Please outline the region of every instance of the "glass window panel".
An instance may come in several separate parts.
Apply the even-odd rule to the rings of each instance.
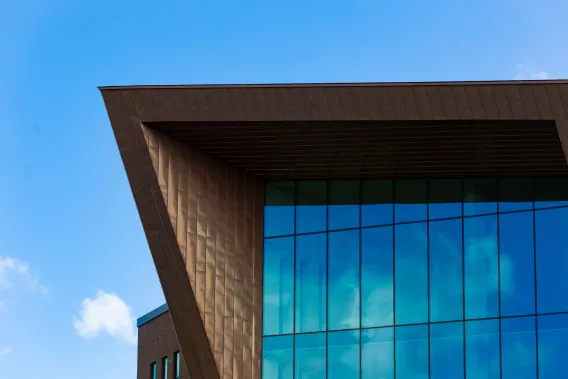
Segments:
[[[328,334],[328,379],[344,379],[349,378],[354,379],[358,379],[360,374],[360,343],[359,338],[360,330],[355,331],[333,332]]]
[[[564,177],[560,177],[558,178],[538,178],[534,179],[535,199],[535,208],[542,208],[562,206],[568,206],[568,178]]]
[[[361,280],[362,321],[363,327],[384,326],[393,325],[393,302],[394,298],[393,285],[393,228],[389,226],[375,228],[363,229],[361,239],[361,268],[362,282]]]
[[[534,284],[534,265],[533,212],[520,212],[499,215],[500,274],[501,316],[512,316],[535,313]]]
[[[555,315],[538,316],[538,353],[539,379],[556,379],[565,377],[566,373],[566,364],[568,360],[568,314]]]
[[[428,318],[427,245],[426,223],[416,223],[399,225],[395,226],[395,321],[397,325],[404,324],[411,324],[427,322]]]
[[[178,379],[180,376],[181,360],[181,356],[179,351],[175,353],[175,378]]]
[[[557,208],[559,209],[544,210],[536,212],[536,222],[537,268],[537,285],[538,313],[548,313],[568,311],[568,296],[559,296],[559,294],[568,294],[568,208]]]
[[[328,282],[328,330],[335,330],[359,328],[360,324],[359,271],[359,244],[360,230],[345,231],[329,233],[328,262],[328,273],[329,277]]]
[[[532,179],[528,178],[508,178],[499,180],[499,212],[515,211],[520,210],[527,210],[533,208],[533,187]]]
[[[429,218],[434,219],[460,217],[462,213],[462,181],[458,179],[437,179],[429,181]]]
[[[317,333],[315,334],[303,334],[296,335],[296,351],[295,358],[296,362],[295,367],[295,378],[299,379],[303,378],[316,379],[326,379],[326,333]]]
[[[266,200],[264,222],[264,233],[266,237],[274,236],[289,235],[294,234],[294,201],[295,187],[294,182],[267,182],[265,189]]]
[[[360,213],[359,210],[359,181],[355,180],[335,180],[329,182],[330,190],[329,222],[328,229],[332,230],[352,228],[355,228],[359,226]]]
[[[430,324],[430,361],[431,379],[455,379],[464,378],[464,344],[463,335],[464,331],[462,322],[451,322],[453,323]]]
[[[464,219],[465,271],[465,313],[467,319],[478,318],[495,317],[499,315],[499,308],[498,288],[499,284],[498,273],[498,253],[496,216],[484,216]]]
[[[428,377],[428,324],[423,325],[396,327],[396,340],[395,349],[396,379],[427,379]]]
[[[427,219],[427,180],[397,180],[395,183],[395,223],[403,222],[420,221]]]
[[[301,181],[297,183],[297,196],[296,219],[296,233],[305,233],[325,231],[327,227],[327,182],[323,181]]]
[[[459,219],[431,222],[429,227],[430,259],[429,267],[430,273],[430,322],[458,320],[463,319],[462,245],[462,220]]]
[[[326,233],[316,234],[296,237],[296,333],[305,332],[324,331],[326,326]]]
[[[393,223],[393,182],[390,180],[364,180],[361,182],[362,206],[361,212],[362,214],[362,226],[373,226]]]
[[[394,379],[394,343],[393,328],[381,328],[377,329],[372,329],[362,330],[362,374],[361,379]]]
[[[262,378],[279,379],[293,379],[293,336],[277,336],[275,337],[267,337],[263,338],[262,371]]]
[[[168,379],[168,359],[169,358],[166,357],[162,358],[162,379]]]
[[[264,274],[263,321],[263,331],[264,335],[288,334],[293,332],[293,313],[294,291],[294,237],[277,238],[265,239],[264,244]]]
[[[153,379],[157,379],[157,366],[156,362],[153,362],[151,365],[151,378]]]
[[[500,358],[499,319],[492,320],[470,321],[466,322],[466,379],[500,379]]]
[[[497,212],[497,184],[495,179],[465,179],[463,183],[464,187],[464,215],[466,216],[482,214],[495,213]]]
[[[537,378],[536,351],[535,317],[521,317],[519,318],[505,318],[501,319],[502,367],[502,379],[533,379]]]

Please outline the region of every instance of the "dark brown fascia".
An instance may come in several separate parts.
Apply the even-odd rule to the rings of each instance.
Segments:
[[[382,121],[429,120],[480,121],[543,120],[554,121],[565,153],[568,148],[568,81],[512,81],[507,82],[421,83],[411,83],[288,85],[258,86],[172,86],[106,87],[101,89],[117,143],[171,314],[180,345],[191,377],[195,379],[214,379],[220,377],[206,331],[175,235],[145,137],[142,131],[142,124],[177,122],[240,122],[377,120]],[[246,376],[259,377],[259,371]]]

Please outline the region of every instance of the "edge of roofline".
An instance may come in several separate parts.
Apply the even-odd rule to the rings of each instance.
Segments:
[[[419,82],[366,82],[324,83],[283,83],[261,84],[204,84],[182,85],[136,85],[114,86],[98,86],[99,91],[118,90],[133,90],[156,89],[215,89],[238,88],[285,88],[334,87],[387,87],[410,86],[451,86],[462,85],[466,86],[471,85],[517,85],[522,84],[526,85],[535,84],[568,84],[568,79],[548,79],[544,80],[506,80],[484,81],[445,81],[437,82],[433,81]]]
[[[138,328],[143,325],[149,322],[165,313],[169,311],[168,304],[164,304],[149,312],[137,319],[137,326]]]

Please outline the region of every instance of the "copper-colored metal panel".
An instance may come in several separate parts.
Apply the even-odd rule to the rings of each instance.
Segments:
[[[378,88],[373,91],[375,97],[382,116],[382,120],[395,120],[394,110],[391,103],[390,98],[387,91],[387,88]]]
[[[485,115],[485,118],[491,120],[498,120],[500,116],[492,90],[492,87],[486,86],[478,86],[478,92],[482,102]]]
[[[459,119],[464,120],[473,119],[473,115],[467,94],[464,87],[453,87],[454,98],[458,109]]]
[[[550,103],[551,108],[556,125],[562,144],[565,154],[568,160],[568,111],[565,107],[558,86],[551,85],[547,85],[546,89]]]
[[[438,86],[440,94],[445,111],[447,119],[456,120],[460,119],[459,111],[457,106],[453,89],[449,87],[443,86]]]
[[[444,105],[442,101],[440,90],[437,86],[431,86],[426,88],[428,99],[429,106],[432,111],[434,120],[442,120],[447,119],[446,112]]]
[[[429,97],[427,92],[427,88],[424,86],[414,87],[414,92],[420,115],[420,119],[425,120],[433,120],[434,117],[429,100]]]
[[[420,114],[413,89],[412,87],[397,87],[395,91],[399,92],[406,111],[406,120],[420,120]]]
[[[407,110],[406,109],[406,105],[402,97],[402,93],[401,88],[397,87],[390,87],[386,89],[390,100],[390,104],[392,105],[394,117],[395,120],[408,120]]]
[[[475,86],[469,86],[465,88],[465,92],[472,112],[473,119],[480,120],[487,119],[485,109],[485,105],[484,105],[479,92],[479,87]]]
[[[543,119],[554,120],[554,116],[551,107],[549,96],[544,86],[532,86],[534,97],[537,104],[537,108],[539,112],[539,119]]]
[[[509,103],[507,91],[506,92],[507,87],[503,86],[493,86],[491,89],[493,93],[493,97],[494,97],[498,112],[499,119],[509,119],[509,120],[513,119],[513,114]]]
[[[536,120],[540,119],[539,111],[538,110],[532,89],[532,86],[528,85],[519,85],[518,88],[520,95],[522,99],[523,105],[527,118],[531,120]]]
[[[517,85],[511,85],[509,86],[505,86],[505,90],[510,107],[513,115],[512,119],[518,120],[522,120],[527,119],[527,115],[525,109],[522,98]]]
[[[215,310],[215,293],[216,265],[216,261],[215,238],[207,237],[206,240],[207,247],[206,248],[206,266],[205,303],[205,312],[214,314]]]
[[[172,226],[177,233],[177,228],[178,202],[179,180],[180,172],[181,170],[185,171],[185,167],[179,166],[181,162],[181,158],[178,153],[177,143],[172,141],[169,147],[169,159],[167,187],[167,204],[168,212]]]
[[[382,120],[383,116],[377,99],[372,88],[365,87],[361,87],[359,90],[361,91],[363,100],[364,101],[371,120]]]

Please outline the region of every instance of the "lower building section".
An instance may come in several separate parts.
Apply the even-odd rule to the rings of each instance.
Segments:
[[[138,319],[138,362],[137,379],[189,379],[188,373],[179,345],[173,324],[166,304]]]

